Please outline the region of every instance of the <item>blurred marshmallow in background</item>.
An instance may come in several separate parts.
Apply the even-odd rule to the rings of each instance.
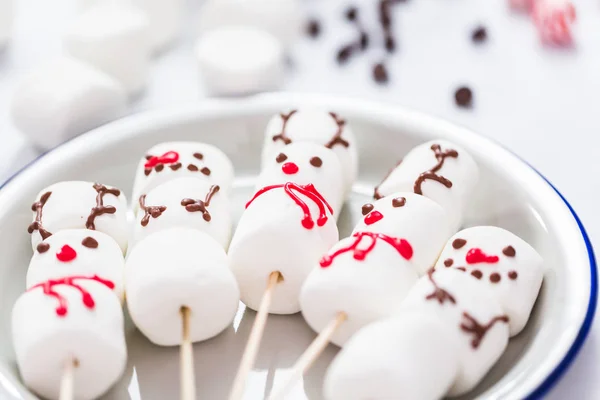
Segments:
[[[8,41],[11,35],[12,24],[13,16],[13,0],[0,0],[0,49],[4,47]]]
[[[248,26],[227,26],[217,28],[201,36],[196,47],[196,54],[199,71],[205,91],[214,95],[226,95],[247,94],[276,89],[283,82],[284,66],[284,52],[280,41],[267,31]]]
[[[39,66],[23,77],[22,81],[16,87],[12,100],[11,113],[14,124],[37,148],[46,149],[53,147],[79,134],[122,116],[126,110],[127,102],[125,91],[117,81],[93,67],[69,57],[63,57]]]
[[[73,56],[96,67],[118,80],[123,86],[128,94],[132,96],[141,92],[146,84],[150,60],[150,25],[145,13],[125,2],[99,2],[85,10],[68,29],[64,39],[64,46],[67,52]]]
[[[155,52],[161,51],[171,44],[178,37],[182,27],[182,20],[185,4],[185,0],[132,0],[134,4],[147,14],[150,25],[150,39],[152,50]]]

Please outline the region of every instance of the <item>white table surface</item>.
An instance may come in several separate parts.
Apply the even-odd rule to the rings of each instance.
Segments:
[[[392,82],[386,86],[377,86],[371,79],[371,64],[384,54],[375,48],[340,68],[334,60],[336,50],[351,37],[353,31],[342,17],[342,11],[351,0],[304,0],[307,9],[323,21],[323,33],[318,40],[303,38],[292,48],[293,64],[282,90],[339,94],[387,101],[435,114],[466,126],[503,144],[531,163],[553,182],[571,203],[582,219],[595,245],[600,249],[600,220],[596,212],[600,193],[600,24],[600,2],[588,0],[575,1],[579,18],[575,27],[576,47],[569,50],[548,49],[541,46],[529,17],[510,12],[504,0],[411,0],[395,8],[398,51],[388,62]],[[61,53],[60,37],[65,25],[76,15],[73,0],[17,0],[14,35],[9,47],[0,52],[0,182],[38,154],[11,124],[8,110],[15,83],[30,68]],[[201,101],[205,97],[198,80],[192,51],[195,37],[193,23],[200,0],[190,0],[188,20],[178,43],[155,60],[146,93],[131,105],[132,112]],[[573,365],[547,398],[600,399],[600,321],[596,319],[591,333]],[[473,89],[475,106],[471,111],[456,108],[453,99],[454,88],[464,83]],[[476,47],[470,40],[471,30],[480,22],[488,28],[489,41]],[[354,0],[354,4],[372,8],[372,0]]]

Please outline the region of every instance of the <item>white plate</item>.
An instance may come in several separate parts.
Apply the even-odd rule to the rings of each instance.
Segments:
[[[9,319],[12,304],[24,288],[24,276],[32,252],[27,228],[31,218],[30,206],[40,188],[57,181],[80,179],[99,181],[130,191],[137,162],[148,147],[165,140],[195,140],[215,144],[226,152],[235,163],[237,178],[233,195],[237,213],[241,212],[243,201],[247,199],[259,167],[260,148],[267,119],[280,109],[310,105],[338,112],[349,120],[358,138],[361,167],[359,179],[340,219],[340,235],[347,235],[360,214],[360,206],[370,197],[372,190],[389,168],[412,147],[427,140],[441,138],[453,141],[470,151],[481,167],[481,180],[465,225],[491,224],[509,229],[529,242],[543,255],[547,266],[544,284],[533,314],[525,331],[513,339],[504,355],[477,389],[464,398],[541,398],[565,371],[574,358],[589,330],[595,309],[597,292],[596,269],[593,251],[582,225],[569,205],[555,189],[530,166],[500,146],[469,131],[446,122],[397,107],[355,100],[302,95],[281,94],[259,96],[248,100],[207,102],[184,109],[145,114],[124,119],[77,138],[39,158],[15,176],[0,192],[0,287],[2,310],[0,324],[0,398],[32,398],[19,381],[11,345]],[[154,347],[138,332],[131,328],[129,335],[130,362],[125,377],[106,397],[113,399],[169,399],[178,397],[178,349]],[[292,364],[315,336],[299,315],[270,317],[256,367],[248,380],[246,399],[262,399],[272,388],[274,383],[286,377]],[[233,327],[212,340],[195,345],[198,398],[213,400],[226,398],[255,314],[241,308]],[[314,367],[295,388],[289,399],[320,399],[323,373],[336,353],[336,347],[330,346]]]

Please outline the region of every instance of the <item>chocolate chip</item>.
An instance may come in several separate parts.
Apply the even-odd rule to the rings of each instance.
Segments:
[[[457,267],[456,269],[463,272],[466,272],[466,268],[464,267]]]
[[[94,238],[90,237],[86,237],[84,240],[83,238],[82,245],[85,247],[94,249],[98,247],[98,243]]]
[[[360,46],[362,50],[366,50],[368,48],[369,42],[369,37],[367,33],[365,32],[361,32],[360,37]]]
[[[508,274],[509,278],[512,280],[516,280],[518,276],[518,273],[515,271],[510,271]]]
[[[281,163],[285,161],[288,157],[283,153],[279,153],[279,154],[276,158],[276,162],[279,163]]]
[[[388,77],[387,71],[384,64],[380,63],[374,65],[373,72],[373,77],[376,82],[382,84],[387,83],[389,78]]]
[[[145,176],[149,176],[152,170],[148,168],[145,168],[144,171]]]
[[[44,253],[49,250],[50,246],[48,243],[42,242],[40,243],[39,243],[37,247],[37,251],[40,253]]]
[[[490,280],[492,283],[496,283],[500,281],[501,279],[501,278],[500,274],[496,273],[492,273],[490,276]]]
[[[455,249],[459,249],[463,247],[467,242],[465,239],[456,238],[452,243],[452,247]]]
[[[366,215],[371,212],[374,208],[374,205],[370,203],[369,203],[362,205],[362,215]]]
[[[390,36],[389,36],[385,38],[385,47],[388,52],[391,53],[395,52],[396,48],[396,43],[394,38]]]
[[[151,155],[146,155],[145,158],[147,160],[149,160],[154,157]]]
[[[200,160],[204,159],[203,158],[203,154],[201,153],[194,153],[193,156],[194,157]]]
[[[456,104],[460,107],[467,108],[471,108],[472,106],[473,95],[471,90],[467,87],[461,87],[455,91],[455,100]]]
[[[318,20],[314,19],[310,19],[308,22],[307,27],[306,29],[309,36],[313,38],[315,38],[319,36],[321,32],[321,26]]]
[[[358,11],[356,7],[352,6],[353,7],[350,7],[346,10],[345,15],[346,19],[350,21],[354,21],[357,19]]]
[[[192,164],[189,164],[187,167],[188,170],[194,172],[198,171],[199,169],[196,165]]]
[[[472,33],[472,41],[476,43],[481,43],[486,41],[487,39],[487,32],[484,26],[478,26]]]
[[[322,166],[323,162],[322,162],[321,158],[317,157],[312,157],[310,160],[310,164],[313,166],[318,168]]]
[[[160,163],[155,166],[156,173],[157,172],[161,172],[164,168],[164,164]]]
[[[404,197],[397,197],[399,198],[394,198],[392,201],[392,206],[396,208],[401,207],[403,207],[406,203],[406,198]]]
[[[207,176],[208,176],[211,174],[211,170],[207,167],[204,167],[201,169],[201,173]]]
[[[516,251],[515,251],[514,247],[510,246],[506,246],[502,251],[505,256],[509,257],[513,257],[516,255]]]
[[[481,279],[483,275],[481,271],[477,270],[473,270],[471,273],[472,276],[478,279]]]
[[[181,168],[182,164],[178,162],[179,163],[172,164],[170,165],[170,169],[174,171],[175,171]]]
[[[447,267],[449,267],[453,265],[453,259],[449,258],[444,261],[444,265]]]
[[[353,44],[351,44],[343,47],[338,51],[337,55],[337,59],[338,63],[342,64],[348,61],[354,50]]]

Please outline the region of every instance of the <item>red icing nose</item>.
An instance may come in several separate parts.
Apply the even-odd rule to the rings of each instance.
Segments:
[[[69,262],[75,259],[77,255],[76,251],[71,247],[68,245],[64,245],[56,255],[57,259],[62,262]]]
[[[366,225],[370,225],[375,223],[381,220],[384,216],[378,211],[373,211],[367,215],[364,219],[364,221]]]
[[[283,163],[282,170],[284,173],[289,175],[296,174],[299,170],[298,166],[295,163],[289,162],[284,164]]]
[[[499,261],[499,257],[494,255],[488,255],[484,253],[481,249],[477,248],[473,248],[468,251],[466,257],[466,261],[468,264],[485,263],[496,263]]]

